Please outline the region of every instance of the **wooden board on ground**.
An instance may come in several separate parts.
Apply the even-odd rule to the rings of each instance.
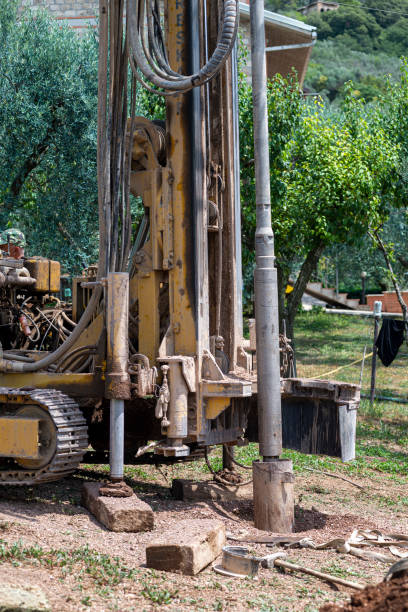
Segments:
[[[183,479],[173,479],[172,484],[172,495],[176,500],[185,501],[206,501],[210,500],[223,501],[235,501],[241,499],[253,499],[253,488],[252,483],[243,486],[231,485],[227,486],[213,481],[199,481]]]

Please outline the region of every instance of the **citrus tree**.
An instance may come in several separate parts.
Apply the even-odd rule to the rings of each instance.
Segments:
[[[299,92],[294,78],[286,80],[278,76],[268,86],[269,135],[271,172],[272,222],[275,238],[276,263],[278,272],[280,323],[285,319],[289,337],[293,337],[293,324],[305,288],[324,249],[334,244],[352,244],[364,235],[372,224],[377,224],[386,219],[391,209],[397,202],[397,188],[396,181],[400,167],[400,146],[388,135],[378,111],[366,109],[362,103],[353,99],[350,86],[341,111],[329,112],[321,102],[307,104]],[[254,175],[251,121],[251,98],[249,85],[244,82],[241,86],[241,159],[244,260],[245,270],[253,269],[253,238],[255,226],[255,208]],[[290,278],[293,283],[293,291],[285,298],[285,291]]]

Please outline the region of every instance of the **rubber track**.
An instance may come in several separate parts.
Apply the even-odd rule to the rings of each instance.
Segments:
[[[12,404],[19,397],[24,396],[24,402],[19,401],[15,406],[19,407],[33,403],[47,410],[51,416],[57,431],[57,449],[49,464],[37,470],[19,468],[0,471],[0,485],[33,485],[55,481],[71,474],[77,469],[88,447],[87,427],[86,422],[78,405],[73,399],[57,390],[49,389],[39,389],[31,390],[11,389],[0,387],[0,404]]]

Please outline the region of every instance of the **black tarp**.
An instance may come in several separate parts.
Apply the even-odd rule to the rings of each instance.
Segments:
[[[380,358],[384,366],[388,367],[393,361],[397,355],[400,347],[404,339],[404,329],[405,325],[403,321],[391,319],[383,319],[382,326],[376,341],[377,351]]]

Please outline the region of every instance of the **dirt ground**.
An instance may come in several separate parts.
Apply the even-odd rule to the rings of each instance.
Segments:
[[[35,584],[43,589],[54,611],[95,610],[155,610],[161,607],[171,610],[258,610],[263,612],[279,610],[302,610],[311,612],[326,603],[347,603],[352,591],[342,587],[338,589],[316,578],[298,574],[282,573],[276,569],[261,569],[258,579],[233,579],[216,574],[210,566],[194,577],[150,570],[144,567],[146,544],[154,539],[158,531],[168,528],[182,519],[215,518],[224,521],[227,531],[235,536],[262,534],[253,527],[252,503],[250,499],[225,502],[203,502],[189,503],[172,500],[170,493],[171,477],[192,477],[187,468],[159,470],[153,467],[137,468],[127,481],[142,499],[151,505],[155,512],[155,530],[150,532],[135,534],[109,532],[79,505],[82,484],[85,479],[99,480],[104,477],[103,472],[87,467],[71,478],[58,483],[32,488],[9,488],[0,490],[0,562],[1,582],[19,585]],[[296,532],[311,537],[317,544],[335,537],[349,536],[355,528],[378,528],[386,532],[408,533],[408,520],[405,511],[383,507],[377,502],[390,486],[379,478],[377,482],[354,476],[353,481],[367,488],[361,490],[344,481],[311,472],[296,478]],[[364,584],[375,584],[382,579],[389,565],[375,561],[367,561],[331,550],[303,550],[290,550],[288,560]],[[274,550],[263,545],[249,544],[250,549],[259,554],[266,554]],[[197,479],[209,478],[204,474],[195,472]]]

